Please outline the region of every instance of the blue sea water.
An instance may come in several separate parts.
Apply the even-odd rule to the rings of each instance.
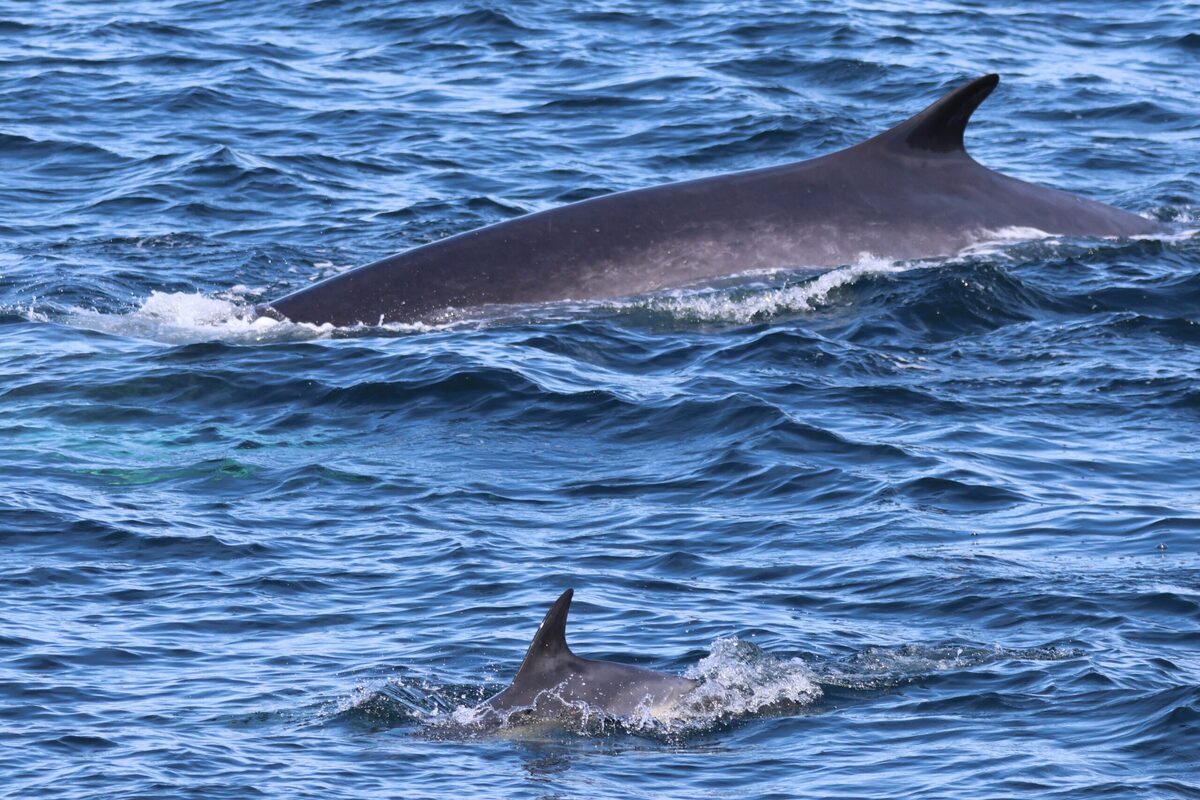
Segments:
[[[13,2],[0,4],[0,796],[25,798],[708,797],[1200,798],[1200,3],[1086,2],[366,2]],[[994,70],[1003,80],[967,132],[972,155],[1007,174],[1084,194],[1170,223],[1170,234],[1148,240],[1069,240],[1013,231],[955,257],[897,264],[870,257],[823,273],[782,273],[647,297],[533,309],[435,326],[334,330],[250,322],[250,307],[327,275],[448,234],[597,194],[813,157],[877,134],[966,79]],[[510,679],[547,607],[564,588],[576,587],[570,634],[576,652],[703,678],[709,711],[680,718],[467,734],[447,722]]]

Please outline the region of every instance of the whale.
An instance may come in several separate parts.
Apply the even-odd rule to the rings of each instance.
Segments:
[[[668,711],[698,685],[697,681],[677,675],[610,661],[590,659],[575,655],[566,642],[566,625],[574,589],[566,589],[550,608],[535,634],[523,660],[509,686],[482,702],[475,709],[477,721],[505,725],[597,715],[618,719],[643,714],[654,716]]]
[[[826,268],[852,263],[865,255],[894,261],[952,255],[1005,229],[1032,229],[1046,234],[1079,237],[1140,237],[1160,232],[1160,223],[1088,198],[1004,176],[976,162],[965,150],[964,133],[972,114],[996,87],[1000,77],[990,73],[957,87],[914,116],[859,144],[810,160],[608,194],[467,231],[340,274],[256,307],[257,314],[291,322],[345,326],[444,321],[477,309],[634,296],[744,273],[793,268]]]

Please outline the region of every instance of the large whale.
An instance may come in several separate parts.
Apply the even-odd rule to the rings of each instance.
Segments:
[[[550,608],[533,639],[522,663],[510,685],[478,706],[479,720],[502,723],[561,718],[568,715],[601,715],[618,718],[628,718],[643,712],[652,715],[667,710],[698,685],[694,680],[675,675],[608,661],[587,659],[574,654],[566,643],[566,622],[574,590],[567,589]]]
[[[505,221],[428,244],[336,276],[258,307],[258,313],[297,322],[338,324],[432,321],[452,311],[496,304],[524,304],[633,295],[749,271],[798,266],[828,267],[852,262],[865,253],[893,260],[951,255],[1003,228],[1031,228],[1056,235],[1122,237],[1152,234],[1161,228],[1156,222],[1101,203],[1001,175],[975,162],[964,149],[963,134],[972,113],[997,85],[998,75],[985,75],[951,91],[919,114],[856,146],[807,161],[611,194]]]

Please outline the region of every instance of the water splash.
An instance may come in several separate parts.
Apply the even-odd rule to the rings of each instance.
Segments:
[[[755,284],[727,287],[678,290],[628,302],[617,308],[649,310],[666,313],[683,321],[749,323],[766,320],[788,314],[811,313],[838,301],[840,291],[868,277],[943,266],[973,259],[1006,256],[1014,252],[1017,247],[1033,241],[1056,243],[1045,231],[1023,227],[1008,227],[983,233],[980,239],[952,256],[897,261],[864,252],[852,263],[797,280],[795,272],[778,271]]]
[[[1017,256],[1019,246],[1035,242],[1052,245],[1059,243],[1061,239],[1045,231],[1036,228],[1019,226],[1009,226],[997,229],[985,231],[979,240],[967,246],[956,255],[956,259],[985,258],[991,259],[998,258],[1009,260]]]
[[[641,714],[634,722],[638,726],[674,731],[709,727],[724,720],[764,713],[797,710],[818,700],[823,693],[809,665],[797,657],[779,657],[767,653],[754,644],[735,637],[714,640],[708,654],[686,672],[686,676],[701,683],[674,708],[654,716]]]
[[[334,330],[330,325],[318,326],[283,322],[257,315],[252,304],[242,300],[244,287],[235,287],[221,297],[197,293],[153,291],[137,310],[127,314],[114,314],[76,308],[69,310],[61,320],[65,324],[108,333],[170,344],[186,344],[208,341],[223,341],[237,343],[259,343],[311,339],[328,337]]]
[[[351,693],[324,703],[317,711],[313,721],[317,724],[340,722],[377,729],[432,723],[436,724],[460,714],[461,709],[473,709],[486,695],[486,691],[478,687],[441,685],[428,680],[407,676],[391,676],[381,681],[364,682],[355,686]]]
[[[646,310],[666,314],[685,322],[728,322],[744,324],[793,313],[809,313],[834,301],[837,290],[851,285],[868,275],[902,272],[915,267],[913,263],[892,261],[864,253],[852,264],[836,268],[794,283],[785,276],[782,285],[760,282],[745,286],[677,290],[611,305],[619,310]]]
[[[368,334],[381,335],[398,335],[445,330],[462,323],[456,321],[436,324],[414,323],[394,323],[337,327],[330,324],[293,323],[259,315],[247,296],[257,293],[241,285],[218,294],[153,291],[136,310],[123,315],[78,308],[69,309],[58,321],[76,327],[172,345],[216,341],[238,344],[259,344],[320,339]],[[32,309],[24,310],[24,316],[32,321],[51,321],[51,315]]]
[[[1052,645],[1021,649],[1010,649],[999,646],[983,647],[960,645],[934,645],[907,644],[898,646],[880,646],[867,648],[840,662],[831,662],[815,667],[815,677],[822,685],[857,690],[889,689],[932,674],[969,669],[1005,660],[1038,661],[1055,661],[1078,657],[1082,651]]]

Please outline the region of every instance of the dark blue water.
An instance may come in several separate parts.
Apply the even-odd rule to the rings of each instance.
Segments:
[[[631,3],[266,2],[9,3],[0,6],[0,795],[33,798],[455,797],[1200,797],[1200,308],[1200,3]],[[1171,235],[1144,241],[1039,239],[1019,230],[952,258],[897,265],[869,257],[823,274],[783,274],[633,300],[530,310],[449,326],[341,331],[250,323],[247,308],[326,275],[455,232],[596,194],[806,158],[852,144],[906,117],[961,81],[994,70],[1004,81],[968,131],[968,148],[987,165],[1171,222]],[[447,721],[509,680],[548,604],[568,585],[577,588],[570,635],[577,652],[704,678],[711,710],[679,719],[464,735]]]

